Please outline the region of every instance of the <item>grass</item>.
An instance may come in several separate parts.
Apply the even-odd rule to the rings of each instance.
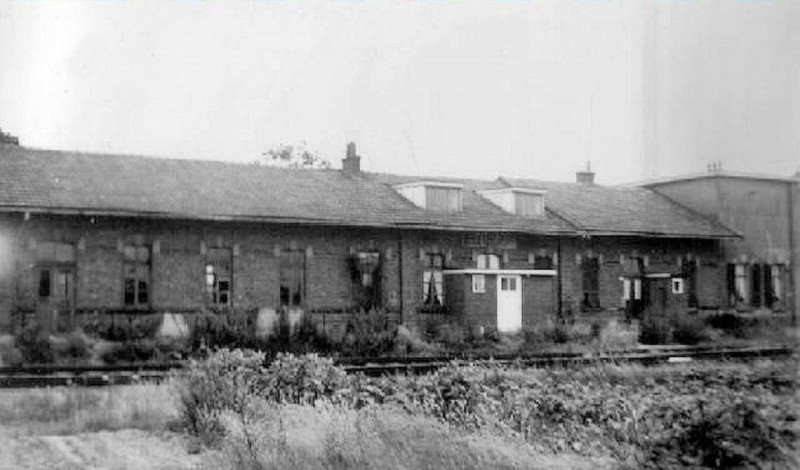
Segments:
[[[169,423],[176,421],[179,417],[172,384],[142,384],[137,385],[96,388],[62,387],[35,389],[19,389],[0,390],[0,424],[39,433],[70,434],[108,430],[131,429],[154,430],[165,429]]]
[[[543,454],[518,437],[510,433],[468,432],[454,428],[432,418],[412,415],[390,407],[375,407],[357,411],[333,407],[317,407],[293,405],[275,405],[261,404],[257,418],[244,421],[231,413],[223,419],[228,435],[223,447],[236,468],[247,469],[281,468],[286,469],[366,469],[371,468],[394,469],[444,469],[489,468],[519,469],[536,468],[612,468],[614,463],[610,460],[584,458],[570,453],[555,456]]]
[[[536,369],[509,367],[452,366],[432,376],[369,378],[347,377],[340,391],[349,396],[363,395],[363,407],[327,401],[294,403],[269,398],[266,388],[257,393],[236,394],[236,406],[216,408],[212,419],[220,425],[213,452],[223,456],[213,468],[249,469],[468,468],[617,468],[658,467],[666,458],[676,466],[715,467],[715,462],[748,462],[745,457],[792,466],[797,449],[782,436],[798,421],[797,357],[784,360],[760,360],[749,362],[705,362],[647,367],[633,364],[610,364],[568,369]],[[88,389],[75,387],[23,390],[0,390],[0,427],[29,433],[91,436],[91,432],[139,429],[155,437],[181,423],[177,378],[174,382]],[[292,383],[300,390],[319,389],[318,379],[329,375],[319,360],[299,362],[294,357],[285,360],[283,381],[273,386],[285,391]],[[243,369],[222,367],[233,364],[229,359],[208,374],[216,379]]]

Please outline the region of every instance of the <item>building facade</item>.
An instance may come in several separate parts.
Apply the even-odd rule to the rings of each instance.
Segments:
[[[742,238],[725,240],[722,244],[726,262],[725,306],[746,310],[766,308],[776,311],[797,313],[797,294],[800,290],[800,191],[800,178],[780,177],[765,175],[745,174],[723,171],[717,167],[710,167],[708,173],[663,179],[644,183],[644,186],[707,217],[712,218],[740,233]]]
[[[516,331],[554,320],[562,313],[621,311],[636,316],[648,305],[677,310],[719,302],[725,278],[721,241],[737,236],[722,225],[688,210],[645,188],[603,188],[584,173],[577,184],[504,179],[491,181],[401,176],[362,172],[355,147],[350,145],[341,170],[295,170],[227,163],[49,151],[26,148],[15,144],[0,144],[0,328],[12,329],[17,319],[32,317],[51,329],[85,313],[190,313],[202,311],[296,312],[326,323],[341,323],[352,312],[380,308],[404,323],[459,322],[484,330]]]

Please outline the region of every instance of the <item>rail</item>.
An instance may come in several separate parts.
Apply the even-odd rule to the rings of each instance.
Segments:
[[[515,355],[485,355],[453,354],[431,357],[339,358],[334,361],[349,373],[359,373],[371,376],[402,373],[415,374],[432,372],[455,361],[464,364],[485,364],[508,365],[515,364],[531,367],[562,367],[604,363],[634,363],[651,364],[675,362],[689,362],[695,360],[722,360],[788,356],[796,352],[795,346],[787,345],[771,345],[765,346],[733,347],[688,347],[682,346],[642,348],[594,353],[558,352]],[[185,367],[185,362],[92,366],[43,365],[13,367],[0,367],[0,388],[21,388],[59,386],[96,386],[119,385],[162,380]]]

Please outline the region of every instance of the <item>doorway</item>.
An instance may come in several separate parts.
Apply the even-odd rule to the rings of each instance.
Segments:
[[[499,275],[497,281],[497,319],[498,331],[503,332],[519,332],[522,328],[522,280],[520,275]]]

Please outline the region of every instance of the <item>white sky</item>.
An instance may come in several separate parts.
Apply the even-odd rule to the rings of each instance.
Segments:
[[[0,128],[20,137],[23,146],[248,161],[277,144],[303,142],[337,165],[348,140],[355,140],[367,171],[494,178],[497,174],[572,181],[574,172],[590,159],[601,183],[621,183],[652,176],[703,170],[708,160],[721,160],[727,169],[790,174],[800,167],[800,0],[688,0],[366,1],[305,2],[284,0],[200,1],[46,1],[4,0],[0,4]]]

